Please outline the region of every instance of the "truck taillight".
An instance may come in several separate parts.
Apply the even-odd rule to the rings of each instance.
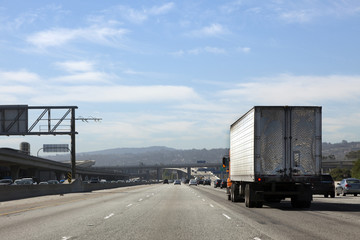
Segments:
[[[258,178],[258,182],[261,182],[263,180],[260,178]]]

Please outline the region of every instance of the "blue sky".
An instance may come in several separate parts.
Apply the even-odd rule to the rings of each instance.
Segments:
[[[323,141],[335,143],[343,140],[360,141],[360,1],[328,1],[281,1],[189,1],[24,1],[0,1],[0,97],[2,105],[25,104],[31,106],[78,105],[77,116],[91,116],[103,118],[100,123],[87,123],[77,122],[77,152],[82,152],[120,147],[168,146],[180,149],[229,147],[229,125],[255,105],[314,105],[323,107]],[[22,140],[31,143],[33,155],[46,143],[70,143],[70,137],[6,137],[0,137],[0,146],[17,148]]]

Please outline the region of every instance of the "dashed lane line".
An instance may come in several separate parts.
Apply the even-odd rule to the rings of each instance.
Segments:
[[[105,219],[105,220],[110,218],[115,215],[113,214],[115,213],[111,213],[111,214],[103,218]]]
[[[222,215],[228,219],[230,220],[232,218],[227,215],[223,213]]]

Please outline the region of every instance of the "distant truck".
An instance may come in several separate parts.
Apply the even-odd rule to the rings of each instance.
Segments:
[[[319,180],[321,175],[322,133],[321,116],[322,108],[315,106],[255,106],[230,126],[230,155],[223,158],[223,165],[228,168],[229,174],[227,190],[228,199],[234,202],[243,201],[248,208],[256,207],[261,208],[264,202],[279,202],[287,198],[291,198],[291,205],[296,208],[310,208],[312,199],[312,183]]]

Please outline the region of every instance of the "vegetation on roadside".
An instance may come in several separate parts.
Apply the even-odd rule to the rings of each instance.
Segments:
[[[340,168],[336,168],[331,170],[330,174],[334,180],[335,181],[340,181],[345,178],[349,178],[353,175],[351,175],[351,170],[349,169]]]
[[[352,177],[360,179],[360,157],[354,164],[353,169],[352,167],[351,173]]]

